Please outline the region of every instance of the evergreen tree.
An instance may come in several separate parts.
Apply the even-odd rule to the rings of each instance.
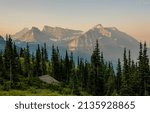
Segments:
[[[31,70],[30,58],[30,54],[28,42],[25,50],[24,53],[24,75],[25,77],[29,77],[31,74],[30,70]]]
[[[87,85],[87,90],[89,94],[94,95],[95,95],[95,80],[93,75],[95,75],[95,73],[93,65],[91,65],[89,69],[89,75]],[[96,87],[98,87],[97,85]]]
[[[3,55],[1,51],[0,53],[0,78],[3,77],[4,77],[5,73],[4,66]]]
[[[20,50],[20,55],[18,56],[23,57],[24,57],[24,51],[22,47]]]
[[[11,46],[13,46],[12,55],[13,53],[12,58],[12,62],[11,60],[12,64],[12,68],[13,80],[14,81],[16,82],[19,81],[18,75],[19,69],[18,68],[19,60],[19,56],[17,51],[17,47],[16,47],[15,43]]]
[[[47,68],[46,63],[48,59],[45,58],[45,48],[42,48],[42,75],[44,75],[48,72],[46,72],[47,70],[46,66]]]
[[[13,46],[12,41],[12,40],[7,34],[6,37],[6,41],[4,53],[4,63],[5,69],[7,69],[5,78],[10,79],[11,82],[12,80],[12,68],[11,70],[12,66],[12,62],[13,58],[12,60],[13,56],[13,49],[12,44]]]
[[[18,57],[17,58],[19,57],[16,45],[15,44],[14,42],[13,47],[13,51],[14,57]]]
[[[84,63],[82,57],[80,60],[79,68],[78,66],[79,69],[79,73],[78,71],[79,77],[79,78],[81,90],[83,90],[83,89],[85,86],[85,82],[84,69]]]
[[[46,43],[44,43],[44,51],[43,49],[44,54],[43,57],[44,55],[44,60],[47,61],[48,61],[48,56]]]
[[[108,79],[104,81],[106,81],[105,84],[105,95],[111,96],[113,93],[115,89],[115,76],[112,63],[109,63],[108,71],[107,73]]]
[[[18,54],[16,49],[16,45],[15,44],[14,45],[10,36],[6,35],[6,43],[4,53],[4,66],[5,70],[6,74],[5,72],[5,76],[4,78],[8,80],[9,80],[9,88],[13,88],[14,84],[15,83],[17,82],[19,78],[18,77],[18,73],[17,75],[18,69]]]
[[[51,59],[52,65],[52,75],[55,79],[60,80],[60,68],[58,67],[60,67],[59,63],[60,65],[59,56],[59,51],[57,47],[57,51],[54,47],[54,44],[52,47],[52,55]]]
[[[91,64],[93,68],[93,73],[94,71],[93,75],[94,81],[94,92],[93,90],[94,94],[95,95],[103,95],[104,91],[104,76],[103,76],[101,71],[100,70],[102,69],[102,65],[101,60],[99,46],[98,41],[97,39],[95,48],[91,57]]]
[[[143,65],[143,47],[141,41],[140,43],[140,47],[139,56],[138,60],[139,60],[138,64],[139,64],[138,68],[139,72],[140,82],[140,88],[139,93],[141,96],[144,95],[144,81],[143,68],[144,68]]]
[[[66,77],[65,79],[66,76],[64,66],[64,60],[61,56],[60,61],[60,79],[64,84],[66,80],[65,81]]]
[[[20,57],[18,60],[18,73],[19,75],[23,75],[23,68]]]
[[[140,83],[139,79],[140,81],[138,70],[138,69],[136,62],[135,64],[133,60],[131,64],[130,75],[130,86],[132,90],[132,95],[136,95],[135,96],[139,95]]]
[[[129,62],[126,55],[126,47],[124,50],[124,59],[123,57],[124,61],[123,68],[123,73],[121,83],[122,81],[121,88],[120,94],[123,95],[130,95],[131,93],[131,88],[129,82],[130,78],[128,77],[130,77],[129,70]]]
[[[89,72],[89,65],[86,60],[84,64],[83,76],[84,80],[83,78],[84,82],[83,80],[83,86],[86,91],[88,86]]]
[[[10,36],[6,35],[6,43],[4,53],[4,62],[5,66],[4,64],[6,70],[10,70],[8,71],[6,71],[6,76],[5,78],[10,80],[11,84],[12,83],[18,80],[17,74],[18,68],[18,57],[16,47],[15,43],[14,45]]]
[[[65,67],[65,73],[66,75],[65,80],[66,78],[66,83],[69,83],[70,75],[70,63],[68,53],[66,49],[65,61],[65,65],[64,63]]]
[[[77,73],[76,74],[75,69],[72,73],[72,77],[71,75],[70,80],[71,90],[72,88],[71,94],[78,95],[80,95],[79,84],[79,79]]]
[[[143,64],[142,69],[143,67],[143,74],[142,72],[143,76],[141,76],[142,78],[140,79],[143,81],[141,81],[143,85],[144,84],[143,88],[144,87],[143,91],[144,90],[145,91],[140,94],[144,95],[142,94],[146,95],[150,95],[148,93],[147,86],[148,88],[147,84],[148,86],[148,82],[150,79],[150,74],[149,76],[150,72],[149,63],[149,59],[147,53],[147,46],[145,41],[143,51],[143,57],[142,61],[143,59]],[[144,83],[143,83],[143,82],[144,82]]]
[[[119,93],[121,86],[122,72],[121,68],[121,64],[120,59],[118,59],[117,72],[116,81],[116,85],[117,93]]]
[[[36,71],[34,72],[36,72],[36,76],[41,76],[42,75],[41,62],[41,54],[40,45],[38,43],[38,47],[36,51],[36,56],[35,67]]]

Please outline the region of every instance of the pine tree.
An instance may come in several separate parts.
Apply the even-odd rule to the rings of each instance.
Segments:
[[[120,59],[118,59],[117,72],[116,81],[116,85],[117,93],[119,93],[121,86],[122,72]]]
[[[15,46],[15,42],[13,45],[13,49],[14,57],[18,57],[17,58],[19,57],[16,45]]]
[[[129,49],[128,56],[128,70],[130,73],[131,69],[130,71],[131,67],[131,53]]]
[[[9,89],[14,87],[14,84],[19,80],[17,72],[18,72],[18,54],[16,49],[16,45],[14,44],[13,43],[10,35],[8,35],[10,36],[6,35],[6,43],[4,53],[4,66],[5,70],[6,74],[5,72],[5,76],[4,78],[8,80],[9,80]]]
[[[145,41],[143,51],[143,74],[142,78],[144,83],[144,93],[143,91],[144,95],[149,95],[148,92],[148,88],[147,90],[148,85],[147,87],[148,83],[148,82],[150,79],[150,74],[149,76],[150,73],[149,60],[147,53],[147,46]]]
[[[132,90],[131,89],[129,82],[130,78],[129,79],[130,75],[129,72],[130,74],[129,69],[129,60],[128,62],[129,57],[127,60],[126,51],[126,47],[124,50],[124,59],[123,57],[124,61],[123,68],[123,73],[121,82],[122,82],[121,86],[121,90],[120,91],[121,95],[130,95]]]
[[[140,80],[139,82],[140,78],[139,77],[137,64],[136,62],[135,64],[133,60],[131,64],[130,75],[130,86],[132,90],[132,95],[136,95],[135,96],[139,95],[140,84]]]
[[[95,81],[94,77],[95,73],[93,65],[90,65],[89,71],[89,75],[87,85],[87,92],[90,94],[95,95],[95,87],[99,87],[97,86],[95,86]]]
[[[83,78],[84,82],[83,80],[83,86],[86,91],[88,86],[89,72],[89,65],[86,60],[84,64],[83,76],[84,80]]]
[[[101,71],[102,67],[102,65],[101,60],[99,46],[98,41],[97,39],[95,48],[91,57],[91,64],[94,70],[93,69],[94,74],[93,72],[94,84],[94,95],[103,95],[104,91],[104,76],[103,76]]]
[[[20,57],[18,60],[18,73],[19,75],[23,75],[23,68]]]
[[[0,79],[2,77],[3,78],[5,74],[4,66],[3,55],[1,51],[0,53]]]
[[[22,47],[20,50],[19,56],[21,57],[24,57],[24,51]]]
[[[5,66],[4,64],[5,68],[6,69],[7,69],[5,78],[10,79],[11,82],[12,80],[12,69],[11,71],[12,65],[12,60],[15,60],[11,58],[13,58],[13,49],[12,44],[13,46],[12,41],[12,40],[7,34],[6,36],[6,41],[4,53],[4,59],[5,63],[4,61]]]
[[[55,63],[56,51],[54,47],[54,45],[52,45],[52,54],[51,59],[52,67],[52,71],[51,76],[55,77],[55,67],[54,69]]]
[[[44,52],[43,50],[44,54],[44,60],[47,61],[48,61],[48,56],[46,43],[44,43]]]
[[[36,51],[36,58],[35,65],[36,69],[35,67],[36,71],[34,72],[36,72],[36,76],[41,76],[42,75],[41,62],[41,54],[40,45],[38,43],[38,47]]]
[[[143,68],[143,47],[141,41],[140,44],[140,48],[139,55],[139,59],[138,57],[139,63],[138,62],[139,65],[138,70],[139,70],[140,84],[140,88],[139,93],[141,96],[144,95],[144,81]]]
[[[69,58],[67,50],[66,49],[65,61],[65,65],[64,63],[65,67],[65,71],[66,77],[65,76],[66,82],[67,83],[69,83],[70,75],[70,65]]]
[[[71,94],[78,95],[80,95],[79,84],[79,79],[77,74],[75,70],[74,69],[70,78],[70,83],[72,92],[71,90]]]
[[[19,81],[18,75],[19,69],[18,68],[19,60],[19,56],[17,50],[17,46],[16,48],[15,42],[12,46],[13,48],[12,55],[13,53],[12,58],[12,62],[11,60],[12,64],[12,68],[13,80],[14,81],[16,82]]]
[[[46,59],[45,54],[45,48],[42,48],[42,54],[41,52],[42,56],[41,54],[42,58],[42,75],[45,75],[47,72],[46,73],[47,69],[46,63],[48,59]]]
[[[85,86],[85,82],[84,69],[84,63],[82,58],[80,58],[80,63],[78,67],[79,68],[78,75],[79,73],[79,78],[81,90],[83,90],[83,89]]]
[[[24,53],[24,75],[25,77],[29,77],[31,74],[30,70],[31,70],[30,58],[30,54],[28,42],[25,50]]]
[[[73,56],[73,52],[71,52],[70,59],[70,68],[73,69],[75,68],[75,65]]]
[[[52,65],[52,75],[55,79],[60,80],[60,59],[59,56],[60,58],[58,47],[57,50],[54,48],[54,44],[52,47],[52,55],[51,59]]]
[[[109,95],[108,96],[112,95],[115,89],[115,76],[112,63],[109,63],[107,74],[108,78],[108,79],[104,81],[106,81],[105,84],[105,95]]]
[[[66,80],[66,77],[65,79],[66,75],[64,67],[64,60],[61,56],[60,61],[60,82],[61,80],[64,84]]]

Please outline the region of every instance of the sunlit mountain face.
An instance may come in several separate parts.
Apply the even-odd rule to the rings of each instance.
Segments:
[[[95,46],[96,40],[98,40],[101,52],[103,52],[106,60],[117,61],[118,58],[122,59],[123,55],[124,48],[131,51],[131,56],[134,60],[138,60],[137,59],[139,48],[139,42],[133,37],[126,33],[121,31],[115,27],[104,27],[100,24],[98,24],[93,27],[91,27],[88,31],[84,32],[80,30],[64,29],[66,28],[56,27],[44,26],[44,27],[41,31],[39,28],[33,27],[31,29],[25,28],[14,35],[13,36],[13,40],[14,38],[16,42],[20,41],[17,43],[21,48],[22,44],[25,48],[25,43],[23,45],[21,42],[29,42],[33,44],[31,44],[31,48],[33,48],[33,52],[36,48],[36,43],[38,43],[43,44],[45,41],[50,49],[54,43],[55,46],[61,47],[59,48],[62,49],[62,54],[63,54],[65,50],[73,51],[75,54],[75,56],[80,56],[90,60],[90,56],[92,53]],[[150,53],[149,50],[148,48],[148,53]]]

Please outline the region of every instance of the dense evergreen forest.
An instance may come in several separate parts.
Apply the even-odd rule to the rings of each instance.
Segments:
[[[5,50],[0,52],[0,92],[6,91],[17,90],[23,90],[21,91],[29,90],[33,92],[37,89],[46,89],[52,92],[56,91],[61,95],[85,95],[104,96],[119,95],[128,96],[126,95],[135,96],[143,96],[150,95],[150,70],[149,59],[147,53],[147,48],[146,43],[142,44],[141,42],[139,45],[139,55],[137,61],[133,61],[131,58],[131,54],[129,50],[124,49],[123,60],[118,59],[118,64],[115,70],[112,63],[104,60],[102,51],[100,51],[98,41],[96,41],[95,48],[91,57],[91,62],[86,61],[86,59],[78,57],[77,65],[73,59],[73,53],[69,54],[66,50],[66,56],[63,58],[59,52],[59,48],[52,46],[52,55],[50,60],[48,57],[48,51],[45,43],[43,47],[37,44],[37,49],[35,53],[31,54],[28,42],[26,48],[17,48],[15,44],[12,40],[10,36],[6,36],[6,41]],[[56,85],[52,84],[46,84],[38,78],[43,75],[49,75],[53,77],[61,83]],[[49,95],[49,92],[45,92],[45,95]]]

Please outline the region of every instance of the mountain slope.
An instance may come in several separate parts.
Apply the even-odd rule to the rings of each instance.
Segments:
[[[22,30],[18,32],[14,35],[12,36],[16,37],[21,40],[22,39],[24,34],[28,32],[30,30],[27,28],[26,28],[22,29]]]
[[[80,34],[83,32],[79,30],[63,29],[65,28],[56,27],[44,26],[43,30],[41,32],[38,28],[34,27],[30,28],[32,29],[25,28],[22,30],[18,32],[14,35],[13,34],[14,39],[27,42],[48,42],[48,44],[51,40],[53,43],[53,41],[57,42],[55,41],[67,41],[77,37],[81,35]]]
[[[41,31],[51,37],[53,37],[53,39],[58,40],[67,40],[78,37],[82,32],[83,31],[78,30],[64,29],[65,28],[56,27],[44,26],[43,31]]]
[[[76,45],[73,46],[76,48],[70,48],[73,50],[83,51],[88,53],[91,54],[95,46],[96,40],[100,41],[99,42],[100,48],[104,53],[105,58],[114,61],[115,59],[115,62],[118,58],[122,58],[124,49],[125,47],[128,51],[130,49],[132,53],[132,57],[135,61],[137,58],[139,47],[139,42],[132,37],[125,33],[120,31],[116,28],[104,28],[101,24],[97,25],[93,28],[89,30],[82,35],[77,39],[72,40],[70,45],[76,42]]]
[[[39,28],[33,27],[29,30],[28,28],[25,28],[19,32],[14,35],[13,36],[15,40],[17,40],[27,42],[38,42],[38,43],[42,42],[46,42],[49,41],[47,42],[51,41],[49,39],[50,37],[45,34],[38,29]]]
[[[1,35],[0,37],[0,51],[3,50],[4,50],[5,45],[5,41],[3,37]]]
[[[15,35],[16,39],[20,40],[19,44],[20,42],[19,48],[22,44],[21,41],[30,42],[34,44],[31,44],[31,45],[33,49],[32,51],[34,51],[37,47],[36,43],[42,43],[46,42],[49,49],[51,48],[52,44],[59,47],[62,51],[60,52],[63,53],[67,49],[74,52],[75,57],[80,56],[88,59],[89,60],[90,60],[90,56],[95,46],[96,40],[99,40],[100,50],[104,52],[104,55],[105,59],[115,61],[117,61],[118,58],[122,58],[124,49],[125,47],[127,50],[127,52],[130,48],[132,57],[134,60],[138,60],[137,59],[139,48],[139,42],[131,36],[121,31],[114,27],[108,27],[106,28],[104,27],[100,24],[98,24],[87,31],[87,32],[83,33],[83,32],[79,30],[63,29],[65,28],[56,27],[44,26],[43,30],[41,32],[38,28],[32,27],[32,29],[28,30],[29,29],[25,29]],[[148,53],[150,57],[150,51],[148,48]],[[21,36],[19,37],[16,36]]]

